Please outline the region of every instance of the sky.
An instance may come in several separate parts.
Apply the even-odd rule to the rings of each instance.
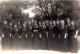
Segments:
[[[0,3],[4,2],[13,1],[27,1],[29,0],[0,0]],[[29,1],[34,1],[35,0],[31,0]]]
[[[27,0],[0,0],[0,3],[4,2],[7,1],[5,2],[12,1],[29,1]],[[31,1],[36,1],[34,0],[28,0]],[[78,1],[80,1],[80,0],[76,0]],[[74,1],[75,1],[75,0],[74,0]]]

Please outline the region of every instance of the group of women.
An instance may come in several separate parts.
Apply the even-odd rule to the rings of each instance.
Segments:
[[[59,48],[59,47],[62,48],[61,46],[65,45],[65,47],[69,45],[69,46],[72,45],[70,41],[73,41],[71,40],[75,39],[76,34],[76,30],[75,21],[71,20],[68,18],[65,20],[62,19],[58,20],[60,19],[52,20],[44,20],[38,21],[34,20],[30,21],[18,22],[17,23],[13,22],[3,21],[3,23],[6,28],[7,29],[3,29],[5,30],[2,34],[2,48],[5,49],[56,49],[56,47]],[[64,43],[68,42],[67,43],[67,44]]]

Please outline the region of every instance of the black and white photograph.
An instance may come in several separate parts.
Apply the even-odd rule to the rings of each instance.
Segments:
[[[0,54],[80,54],[80,0],[0,0]]]

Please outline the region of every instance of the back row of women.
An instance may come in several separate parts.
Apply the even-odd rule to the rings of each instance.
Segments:
[[[8,21],[4,21],[4,27],[5,25],[7,29],[6,30],[10,31],[8,32],[3,32],[5,33],[14,34],[18,34],[18,36],[22,36],[22,37],[25,35],[21,35],[24,33],[26,35],[31,32],[33,34],[31,35],[32,37],[34,32],[39,32],[39,36],[40,35],[43,33],[46,33],[44,34],[48,36],[46,37],[49,37],[48,34],[50,32],[54,33],[53,34],[53,36],[60,38],[61,37],[66,38],[67,37],[76,36],[76,30],[75,21],[71,20],[68,18],[65,20],[57,20],[59,19],[55,20],[46,20],[36,21],[36,20],[21,22],[23,23],[19,22],[15,23],[9,22],[8,24]],[[30,36],[29,34],[28,36]],[[9,35],[8,34],[8,36],[9,36]]]

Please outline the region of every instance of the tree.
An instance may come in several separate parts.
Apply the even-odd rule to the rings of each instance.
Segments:
[[[20,26],[22,27],[23,22],[26,21],[28,21],[26,20],[30,18],[26,15],[22,14],[22,12],[21,8],[26,8],[26,9],[30,6],[28,4],[24,4],[24,2],[10,2],[12,3],[8,2],[10,3],[5,2],[7,3],[3,3],[1,4],[0,13],[0,21],[1,19],[0,26],[1,26],[0,29],[2,32],[2,33],[6,34],[4,33],[10,33],[11,31],[10,32],[10,28],[9,24],[12,23],[12,25],[17,25],[18,27],[18,22],[20,22]],[[15,29],[13,28],[12,27],[13,30],[12,31]],[[6,21],[6,25],[5,23]],[[26,3],[27,3],[27,2],[26,1]],[[28,1],[28,3],[29,3],[29,2]],[[25,5],[25,6],[24,7],[24,5]],[[3,8],[3,6],[4,6],[4,7]],[[5,29],[5,30],[4,31],[4,29]]]
[[[74,13],[78,10],[75,9],[76,5],[79,10],[78,6],[79,7],[77,2],[73,0],[37,0],[36,3],[37,8],[38,6],[37,10],[39,10],[35,12],[39,12],[38,16],[40,13],[40,17],[41,15],[43,19],[46,19],[51,20],[52,19],[53,20],[57,18],[62,19],[60,18],[65,19],[68,17],[71,19],[75,19],[75,16],[78,14]],[[76,16],[76,18],[77,18],[77,17]]]

